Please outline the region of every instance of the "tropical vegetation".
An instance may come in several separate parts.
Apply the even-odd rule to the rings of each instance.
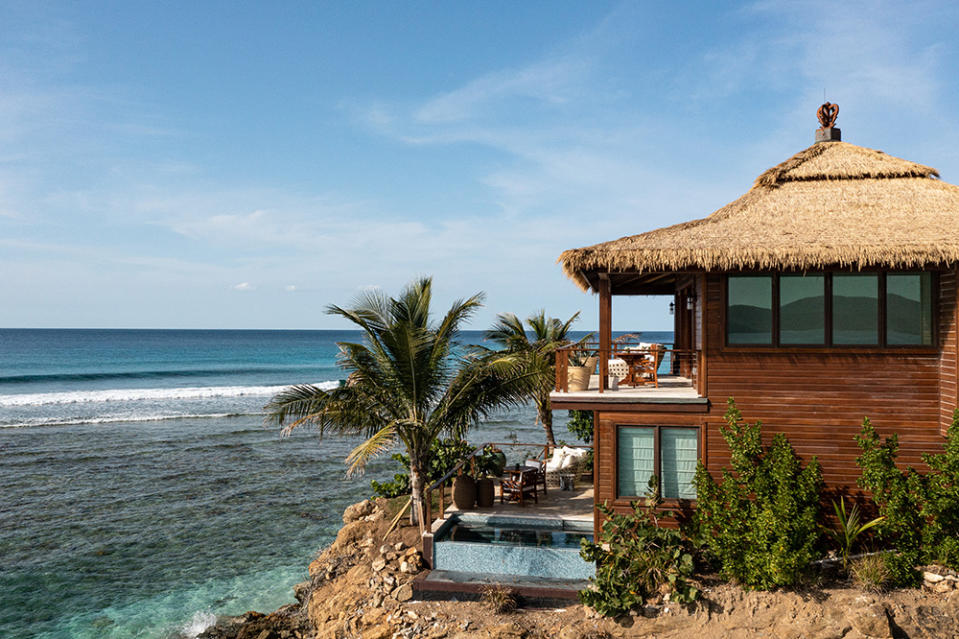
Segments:
[[[700,460],[696,472],[697,508],[691,524],[691,534],[699,538],[718,565],[721,574],[750,588],[765,589],[796,584],[818,554],[820,493],[823,484],[820,467],[815,456],[804,468],[784,434],[776,434],[767,448],[762,445],[761,423],[747,424],[731,398],[725,416],[726,426],[719,429],[730,450],[732,470],[723,468],[721,480],[716,482]]]
[[[503,352],[521,358],[528,369],[535,374],[535,382],[530,396],[537,410],[537,418],[545,432],[547,444],[554,447],[556,443],[552,427],[553,421],[549,396],[555,385],[555,352],[557,348],[571,344],[569,335],[572,324],[580,317],[578,312],[564,322],[556,318],[548,317],[543,309],[527,318],[526,325],[515,314],[505,313],[498,315],[496,323],[486,334],[486,339],[500,346]],[[579,341],[585,341],[588,336]]]
[[[410,488],[413,518],[424,528],[423,497],[433,444],[442,434],[462,439],[471,426],[495,410],[524,403],[532,391],[538,372],[530,371],[528,359],[506,353],[478,355],[457,342],[462,324],[481,306],[483,294],[456,301],[438,322],[431,317],[432,278],[422,278],[409,283],[395,299],[377,290],[365,292],[351,307],[330,306],[327,313],[346,319],[363,331],[363,342],[340,342],[339,365],[348,374],[346,384],[328,391],[311,384],[293,386],[275,395],[266,407],[268,422],[284,426],[284,433],[303,425],[315,426],[320,432],[359,435],[366,437],[346,458],[351,474],[363,470],[368,461],[402,443],[410,462]]]
[[[864,420],[860,435],[856,437],[861,453],[857,461],[862,470],[859,486],[870,492],[874,503],[883,520],[876,528],[879,540],[897,551],[883,555],[892,585],[902,586],[919,584],[920,576],[915,567],[923,563],[938,563],[959,570],[959,411],[955,411],[942,453],[922,455],[929,471],[921,472],[911,467],[903,469],[897,465],[899,447],[897,434],[893,434],[883,440],[868,419]]]
[[[580,554],[585,560],[597,562],[596,576],[590,580],[592,586],[579,592],[581,601],[601,614],[609,616],[624,614],[658,596],[666,596],[668,600],[683,603],[695,600],[700,592],[690,581],[694,571],[694,562],[689,543],[677,529],[660,526],[660,520],[676,518],[672,511],[659,511],[662,501],[656,479],[651,477],[648,497],[644,500],[631,503],[632,513],[619,514],[604,505],[598,507],[605,517],[598,539],[594,542],[583,539]]]

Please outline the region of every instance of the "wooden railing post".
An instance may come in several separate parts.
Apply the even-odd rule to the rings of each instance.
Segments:
[[[439,493],[439,518],[444,520],[445,516],[445,482],[440,484]]]
[[[599,280],[599,352],[600,356],[599,369],[599,380],[598,389],[601,394],[607,387],[608,369],[608,362],[611,351],[611,314],[612,310],[611,293],[611,285],[608,273],[600,273]]]
[[[568,360],[569,356],[567,349],[556,349],[556,392],[568,392]]]
[[[425,512],[423,526],[426,532],[431,532],[433,519],[432,516],[432,490],[426,490],[424,510]]]

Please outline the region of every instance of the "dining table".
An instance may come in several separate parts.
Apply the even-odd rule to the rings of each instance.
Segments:
[[[658,385],[654,369],[655,355],[652,350],[630,350],[618,351],[615,356],[627,363],[628,369],[626,377],[619,381],[619,385],[636,386],[648,384]]]

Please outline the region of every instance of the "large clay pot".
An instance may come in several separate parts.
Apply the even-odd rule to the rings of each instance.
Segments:
[[[471,509],[475,506],[477,492],[475,480],[467,475],[459,475],[454,479],[453,486],[453,501],[456,507],[461,510],[466,510]]]
[[[490,478],[484,478],[476,481],[477,497],[477,506],[483,508],[492,507],[494,503],[494,481]]]
[[[585,365],[581,366],[568,366],[567,372],[568,386],[568,391],[573,392],[584,391],[588,389],[590,378],[594,371],[598,357],[591,357],[586,360]]]

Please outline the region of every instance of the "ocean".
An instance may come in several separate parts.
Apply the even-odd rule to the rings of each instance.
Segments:
[[[370,496],[369,480],[390,478],[399,468],[388,456],[373,461],[364,477],[346,479],[343,459],[359,440],[334,437],[320,438],[308,429],[286,437],[263,424],[262,407],[278,390],[295,383],[338,384],[344,373],[336,367],[336,342],[360,339],[357,331],[102,330],[0,329],[0,638],[121,638],[168,639],[194,636],[219,616],[271,610],[292,600],[292,585],[307,579],[307,563],[336,536],[345,506]],[[506,412],[476,427],[470,441],[544,441],[534,410],[530,406]],[[556,438],[574,439],[565,429],[565,414],[556,413]],[[670,341],[671,333],[645,333],[644,340]],[[482,332],[466,332],[464,341],[480,343]]]

